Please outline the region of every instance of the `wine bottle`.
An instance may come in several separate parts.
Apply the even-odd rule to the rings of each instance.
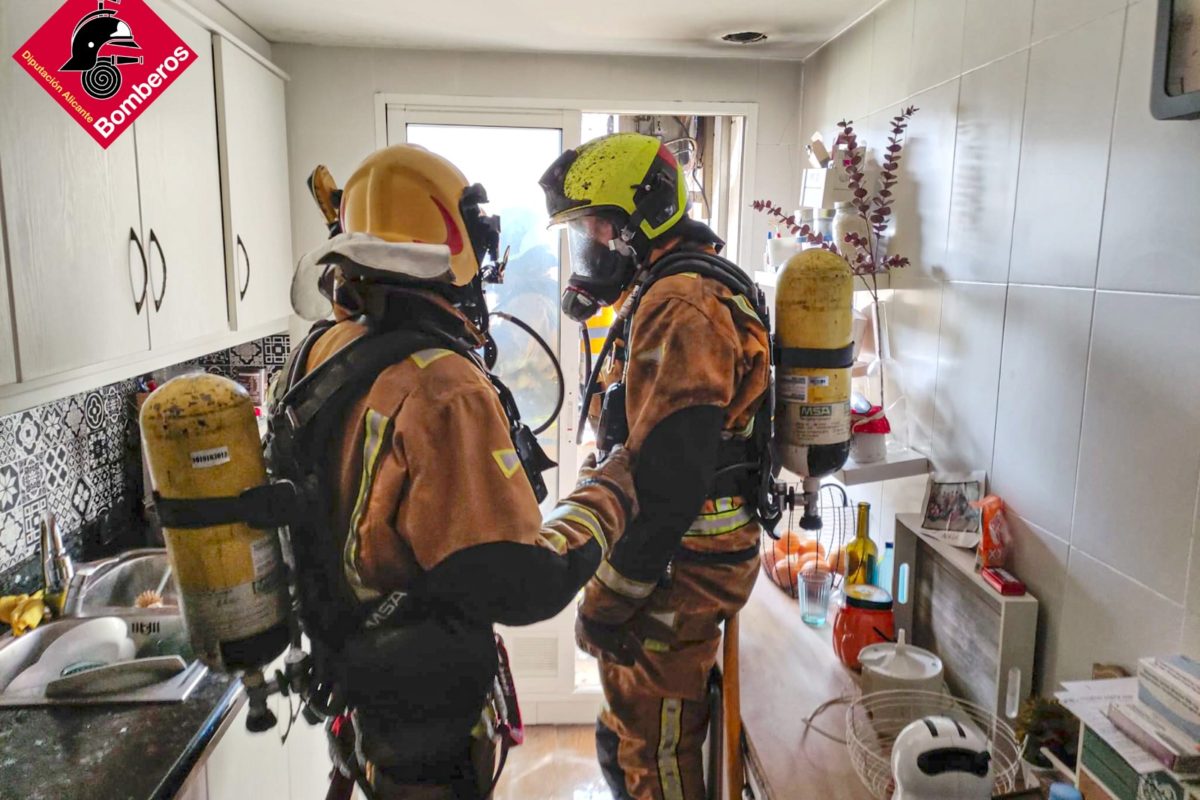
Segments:
[[[845,581],[846,585],[867,584],[874,584],[877,579],[878,549],[869,536],[869,517],[870,505],[866,502],[858,502],[857,509],[856,537],[846,548],[846,576]]]

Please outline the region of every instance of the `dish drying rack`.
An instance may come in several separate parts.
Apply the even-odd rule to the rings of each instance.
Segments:
[[[842,551],[846,544],[854,538],[856,522],[854,511],[845,489],[837,483],[821,484],[818,497],[818,512],[822,522],[821,528],[815,531],[804,531],[798,525],[797,503],[787,503],[788,510],[780,524],[776,539],[764,530],[761,536],[762,568],[770,580],[794,598],[798,597],[799,585],[798,576],[799,570],[787,568],[787,560],[794,555],[798,557],[802,552],[788,533],[793,531],[801,538],[815,539],[826,558],[820,559],[828,564],[828,558]],[[832,591],[840,589],[844,576],[834,563]],[[802,492],[801,484],[785,484],[797,496]]]

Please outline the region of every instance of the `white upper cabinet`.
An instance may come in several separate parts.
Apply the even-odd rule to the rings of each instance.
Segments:
[[[134,138],[125,134],[103,150],[13,59],[7,58],[1,69],[0,157],[13,311],[19,354],[19,377],[23,382],[146,352],[150,348],[146,314],[149,305],[148,264],[144,263]],[[45,3],[5,2],[0,5],[0,35],[5,53],[13,53],[45,21],[50,8]],[[4,324],[2,336],[12,335]]]
[[[222,178],[226,199],[225,235],[226,259],[229,266],[230,317],[236,329],[244,330],[269,322],[284,320],[290,313],[290,284],[293,271],[283,77],[227,40],[216,35],[213,46],[217,65],[218,122],[222,147]]]
[[[0,279],[0,385],[13,384],[17,379],[16,354],[11,315],[11,307],[7,281]],[[0,215],[0,278],[8,274],[5,256],[3,219]],[[3,175],[0,171],[0,187],[3,183]]]
[[[152,7],[199,57],[136,121],[135,129],[142,216],[142,229],[149,269],[150,286],[148,299],[151,341],[156,351],[229,331],[224,240],[222,222],[212,43],[210,32],[165,2],[153,2]]]

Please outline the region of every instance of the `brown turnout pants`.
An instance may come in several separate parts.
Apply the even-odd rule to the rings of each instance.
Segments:
[[[606,702],[597,724],[597,751],[602,769],[616,800],[703,800],[705,796],[702,751],[708,724],[707,679],[720,654],[721,624],[743,607],[755,582],[759,561],[757,557],[739,564],[703,564],[675,560],[669,585],[660,585],[630,623],[637,630],[653,631],[669,625],[674,634],[670,644],[653,640],[641,650],[634,665],[626,668],[602,660],[599,672]]]

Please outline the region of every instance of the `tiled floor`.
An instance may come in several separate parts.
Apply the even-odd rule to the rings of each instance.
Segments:
[[[525,743],[511,752],[506,768],[494,795],[494,800],[611,800],[611,795],[600,772],[595,755],[594,730],[592,726],[536,726],[528,729]]]

